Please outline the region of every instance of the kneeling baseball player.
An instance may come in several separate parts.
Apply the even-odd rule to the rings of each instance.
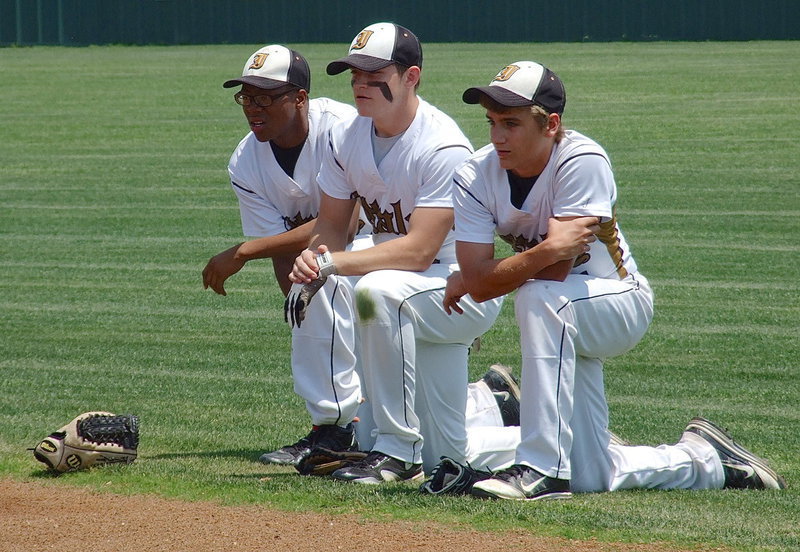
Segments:
[[[691,420],[676,445],[622,446],[611,443],[603,378],[603,359],[625,353],[641,340],[653,317],[653,295],[647,280],[639,271],[616,217],[617,188],[608,155],[595,141],[575,131],[565,129],[561,120],[566,100],[563,83],[553,72],[536,62],[520,61],[503,68],[488,85],[470,88],[463,93],[464,102],[483,106],[489,124],[491,143],[470,156],[455,172],[455,214],[456,250],[461,272],[449,278],[444,307],[458,310],[467,297],[482,303],[515,291],[515,311],[521,337],[522,366],[521,437],[512,466],[474,484],[470,492],[478,497],[525,500],[568,498],[572,493],[639,488],[684,489],[742,488],[785,489],[785,481],[763,460],[734,442],[724,430],[702,417]],[[595,236],[587,236],[573,258],[564,261],[552,253],[554,226],[577,217],[595,217],[599,225]],[[495,258],[494,234],[509,242],[516,253],[511,257]]]

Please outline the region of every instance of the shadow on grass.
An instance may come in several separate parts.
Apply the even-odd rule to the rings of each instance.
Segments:
[[[40,470],[36,470],[30,473],[30,477],[37,479],[55,479],[67,474],[61,474],[45,469]]]
[[[206,451],[178,452],[164,453],[152,455],[140,455],[139,457],[153,460],[164,459],[195,458],[239,458],[255,462],[257,462],[259,457],[263,454],[266,449],[252,450],[245,450],[242,449],[238,450]]]

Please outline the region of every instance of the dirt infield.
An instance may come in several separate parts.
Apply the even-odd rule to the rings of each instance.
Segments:
[[[467,530],[455,530],[433,522],[371,522],[350,516],[334,517],[313,513],[286,513],[255,506],[241,507],[225,507],[210,503],[185,502],[148,496],[123,496],[63,486],[0,479],[0,552],[34,552],[50,550],[117,550],[151,552],[216,552],[236,550],[301,552],[378,550],[387,552],[402,551],[460,552],[479,551],[599,552],[604,551],[675,552],[681,549],[654,545],[609,543],[544,538],[519,533],[493,534]]]

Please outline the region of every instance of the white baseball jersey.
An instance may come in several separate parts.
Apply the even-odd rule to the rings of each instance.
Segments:
[[[326,194],[339,199],[359,198],[366,217],[371,223],[376,244],[408,233],[408,220],[415,207],[452,207],[452,168],[472,152],[471,144],[452,119],[420,98],[416,118],[376,167],[372,150],[372,119],[358,116],[332,129],[330,146],[319,179],[319,185]],[[442,263],[455,263],[454,238],[451,232],[446,239],[437,258]]]
[[[546,237],[549,217],[598,216],[602,218],[601,231],[589,252],[578,258],[572,272],[605,278],[622,278],[636,272],[637,268],[626,242],[618,226],[614,212],[617,192],[610,162],[606,153],[597,143],[575,131],[567,131],[564,139],[554,147],[549,161],[519,210],[510,201],[509,183],[506,170],[501,167],[493,146],[489,144],[477,152],[457,170],[455,177],[456,219],[456,238],[460,241],[479,243],[493,243],[495,232],[518,253],[533,247]]]
[[[328,141],[329,129],[338,122],[352,118],[357,113],[353,107],[327,98],[317,98],[309,100],[309,132],[294,169],[294,177],[288,176],[277,162],[269,142],[259,142],[251,131],[245,136],[231,156],[228,169],[233,189],[238,197],[243,231],[244,235],[252,237],[265,237],[283,233],[315,218],[318,214],[320,198],[317,176]]]

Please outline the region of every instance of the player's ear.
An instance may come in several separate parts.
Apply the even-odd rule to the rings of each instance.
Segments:
[[[555,136],[559,129],[561,125],[560,115],[556,113],[552,113],[548,115],[547,126],[545,130],[545,135],[549,137]]]
[[[403,75],[403,82],[405,86],[412,89],[416,87],[420,80],[421,76],[421,69],[417,66],[412,66],[407,69]]]
[[[307,105],[308,101],[308,92],[304,89],[299,89],[296,94],[295,99],[295,105],[297,109],[301,109]]]

